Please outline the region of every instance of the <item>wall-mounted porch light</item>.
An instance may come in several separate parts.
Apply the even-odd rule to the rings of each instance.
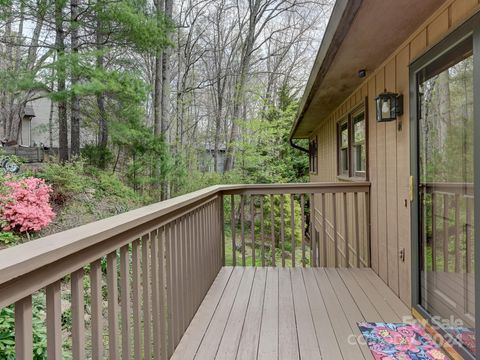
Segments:
[[[395,93],[387,92],[386,89],[383,93],[379,94],[376,99],[376,112],[377,122],[383,122],[395,120],[403,114],[403,96]]]

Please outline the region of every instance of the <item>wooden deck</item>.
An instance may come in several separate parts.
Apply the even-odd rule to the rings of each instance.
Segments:
[[[357,337],[363,340],[357,326],[358,321],[381,322],[401,322],[403,316],[410,316],[410,311],[371,269],[297,268],[269,268],[223,267],[218,275],[179,344],[172,359],[222,359],[284,359],[288,360],[299,359],[373,359],[369,349],[361,342],[356,342]]]

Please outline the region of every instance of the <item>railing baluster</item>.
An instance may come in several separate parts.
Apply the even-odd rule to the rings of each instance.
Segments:
[[[84,272],[82,268],[72,273],[71,278],[71,294],[72,298],[71,302],[72,318],[72,358],[75,360],[83,360],[85,357],[85,333],[84,310],[84,293],[83,282]]]
[[[261,261],[262,267],[265,267],[265,242],[264,223],[264,213],[263,215],[264,209],[264,197],[262,194],[260,197],[260,227],[261,247]]]
[[[220,195],[219,204],[219,230],[221,233],[221,266],[219,267],[225,266],[226,262],[225,240],[225,199],[223,195],[223,194]]]
[[[337,215],[336,206],[337,208],[336,199],[336,193],[332,193],[332,206],[333,226],[334,246],[334,266],[338,268],[338,246],[337,219]]]
[[[129,245],[126,245],[120,248],[120,275],[121,283],[120,287],[121,291],[121,309],[122,331],[122,359],[128,359],[131,357],[131,330],[130,313],[131,315],[130,306],[130,277],[129,254]]]
[[[199,256],[200,252],[199,240],[200,240],[198,236],[199,232],[199,210],[195,210],[193,217],[193,221],[194,219],[193,225],[194,237],[193,235],[194,243],[194,270],[195,268],[194,275],[194,291],[195,307],[195,311],[197,310],[201,301],[200,287],[199,285],[200,275],[198,270],[201,264]]]
[[[232,193],[231,198],[231,226],[232,246],[232,264],[235,268],[236,264],[236,251],[235,230],[236,226],[235,217],[235,205],[234,196]]]
[[[355,228],[354,226],[355,234],[355,241],[356,261],[356,267],[359,268],[360,266],[360,243],[359,222],[358,201],[358,194],[356,191],[354,194],[354,218]]]
[[[210,214],[210,208],[209,204],[206,204],[205,211],[205,233],[206,255],[206,274],[205,272],[206,283],[205,287],[206,291],[207,291],[210,278],[212,270],[211,265],[211,252],[212,254],[211,247],[211,239],[212,235],[211,231]]]
[[[255,267],[256,265],[255,243],[255,212],[254,201],[254,197],[252,194],[250,197],[250,202],[251,222],[251,236],[252,256],[252,266]]]
[[[62,359],[62,345],[61,312],[61,281],[57,281],[47,286],[46,291],[47,322],[47,359]]]
[[[275,229],[274,207],[274,196],[272,193],[270,196],[270,202],[271,228],[271,248],[272,266],[275,267],[276,265],[276,258]]]
[[[245,237],[244,218],[244,208],[245,196],[241,194],[240,205],[240,210],[241,230],[241,237],[242,257],[242,266],[246,266],[245,244]]]
[[[30,295],[15,302],[15,343],[16,359],[23,360],[32,359],[33,351],[32,317],[32,296]]]
[[[179,221],[177,220],[174,222],[172,247],[173,249],[173,262],[174,270],[172,271],[173,277],[172,283],[174,292],[174,331],[174,349],[177,345],[180,337],[182,324],[181,319],[180,299],[181,295],[181,264],[180,259],[181,255],[180,248],[180,236]]]
[[[459,194],[455,194],[455,271],[456,273],[460,273],[461,269],[460,264],[461,266],[461,257],[460,238],[461,234],[460,217],[460,209],[459,198],[460,198]]]
[[[188,284],[187,293],[188,308],[187,325],[191,321],[193,312],[193,297],[190,292],[193,288],[193,283],[192,262],[193,264],[192,255],[192,249],[193,241],[192,243],[191,220],[191,214],[186,215],[186,225],[187,247],[187,259],[186,263],[187,267],[187,280]]]
[[[472,263],[474,247],[472,243],[472,233],[471,229],[472,225],[472,213],[471,209],[470,200],[468,197],[465,198],[466,202],[466,232],[465,230],[466,236],[466,270],[465,270],[467,274],[472,272]]]
[[[305,208],[305,204],[304,193],[300,194],[301,210],[301,233],[302,231],[301,237],[302,265],[304,267],[306,267],[305,246],[305,211],[304,206]]]
[[[329,266],[328,265],[327,252],[327,243],[328,239],[327,238],[326,209],[326,195],[325,193],[321,193],[321,197],[322,217],[322,230],[323,236],[322,243],[323,255],[322,253],[323,262],[322,266],[325,267]]]
[[[284,206],[284,196],[282,193],[280,196],[280,212],[281,216],[280,229],[281,252],[282,267],[285,267],[285,231],[284,227],[285,227]]]
[[[201,258],[205,260],[208,253],[206,239],[207,239],[206,230],[207,229],[205,221],[206,217],[206,207],[202,205],[200,216],[201,214],[200,221],[200,230],[201,242],[200,240],[201,246]],[[202,268],[201,288],[201,292],[202,298],[206,294],[207,284],[207,278],[206,276],[207,272],[207,265],[208,267],[207,261],[202,261]]]
[[[151,359],[152,355],[151,350],[151,324],[150,311],[151,307],[150,302],[150,268],[149,251],[150,245],[149,234],[142,236],[142,274],[143,296],[143,319],[144,355],[146,359]]]
[[[186,230],[186,226],[188,214],[182,218],[181,228],[182,238],[181,242],[182,248],[182,294],[181,298],[182,314],[182,331],[180,335],[180,339],[186,329],[188,324],[188,262],[188,251],[187,247],[188,241],[188,234]]]
[[[364,197],[365,201],[365,218],[366,218],[365,222],[366,226],[366,234],[367,238],[366,239],[366,245],[367,249],[366,254],[367,258],[366,265],[367,267],[371,267],[371,251],[372,253],[371,244],[371,228],[370,207],[370,192],[366,190]]]
[[[117,336],[118,322],[118,297],[117,274],[117,252],[113,251],[107,255],[107,280],[108,302],[108,322],[109,344],[109,359],[118,359],[118,340]]]
[[[152,290],[151,288],[152,296],[152,330],[153,350],[154,358],[157,359],[160,357],[160,334],[159,311],[159,289],[160,283],[158,265],[158,235],[156,231],[152,231],[150,234],[151,265],[151,278]]]
[[[166,266],[167,296],[166,294],[167,306],[167,358],[170,358],[173,353],[174,346],[173,341],[174,328],[173,327],[173,303],[172,274],[172,246],[171,242],[172,236],[172,224],[167,224],[165,228],[165,242],[166,262]]]
[[[350,256],[349,240],[349,236],[348,232],[349,232],[348,225],[348,221],[347,200],[347,194],[348,193],[344,192],[342,193],[343,197],[343,204],[344,224],[344,241],[345,247],[344,245],[346,267],[349,268],[350,266]]]
[[[294,194],[290,194],[290,198],[291,224],[291,249],[292,263],[292,267],[295,267],[295,255],[296,257],[295,250],[295,213]]]
[[[158,230],[157,234],[158,242],[158,265],[159,297],[159,317],[157,320],[160,324],[160,336],[159,340],[160,346],[160,359],[164,359],[167,358],[167,354],[166,337],[167,328],[166,324],[167,318],[165,308],[165,296],[166,298],[165,289],[165,228],[163,227]]]
[[[103,343],[103,326],[102,303],[102,279],[101,260],[99,259],[91,263],[90,271],[91,293],[91,308],[92,352],[92,356],[93,360],[98,360],[103,359],[104,346]]]
[[[431,195],[432,197],[432,269],[433,271],[437,271],[437,261],[436,257],[437,253],[437,243],[438,241],[436,232],[437,225],[436,221],[437,217],[437,212],[436,207],[437,209],[436,198],[436,194],[433,190]]]
[[[316,267],[318,266],[317,249],[317,243],[315,225],[315,201],[314,197],[315,195],[316,194],[313,193],[309,194],[310,200],[310,234],[311,240],[310,238],[311,246],[310,253],[311,265],[312,267]]]
[[[132,295],[133,299],[132,303],[133,307],[133,326],[134,348],[134,359],[139,360],[142,358],[141,337],[141,271],[140,248],[140,242],[137,238],[132,244],[132,283],[133,293]]]
[[[444,241],[443,245],[444,265],[444,271],[447,272],[449,271],[449,251],[448,247],[449,243],[449,232],[448,205],[448,195],[444,193],[443,199],[444,197],[443,220]]]

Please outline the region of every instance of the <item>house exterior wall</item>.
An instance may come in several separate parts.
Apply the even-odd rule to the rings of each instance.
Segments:
[[[51,108],[52,101],[47,97],[42,97],[32,101],[31,104],[35,112],[35,116],[32,120],[31,129],[31,145],[39,146],[41,144],[46,146],[50,146],[49,122],[50,116],[50,112],[53,110],[52,119],[53,128],[52,135],[52,147],[58,147],[58,126],[57,107],[54,103],[53,109]]]
[[[369,69],[367,78],[337,109],[326,118],[319,121],[319,125],[313,133],[318,138],[318,173],[311,175],[311,181],[329,182],[346,181],[337,177],[337,122],[367,99],[368,163],[368,178],[371,183],[370,211],[371,219],[370,235],[371,239],[371,267],[408,306],[411,302],[411,247],[410,224],[409,179],[410,174],[409,103],[409,64],[442,39],[451,31],[480,9],[478,0],[451,0],[442,4],[436,12],[420,27],[377,69]],[[404,114],[395,122],[377,123],[375,117],[375,97],[385,89],[404,95]],[[322,215],[319,202],[316,198],[316,228],[320,233]],[[327,207],[325,214],[328,222],[332,222],[332,210]],[[405,261],[401,261],[399,254],[405,248]],[[344,229],[339,227],[338,232],[341,238],[344,234]],[[366,209],[363,200],[360,204],[360,209]],[[347,207],[353,208],[351,198]],[[365,228],[360,236],[366,236]],[[337,198],[337,205],[342,205]]]
[[[31,118],[24,118],[22,119],[21,130],[21,135],[19,141],[19,145],[30,146],[31,144]]]

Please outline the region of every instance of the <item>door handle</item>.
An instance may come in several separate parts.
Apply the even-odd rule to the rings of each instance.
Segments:
[[[409,179],[409,196],[410,202],[413,202],[414,196],[414,181],[413,176],[410,176]]]

